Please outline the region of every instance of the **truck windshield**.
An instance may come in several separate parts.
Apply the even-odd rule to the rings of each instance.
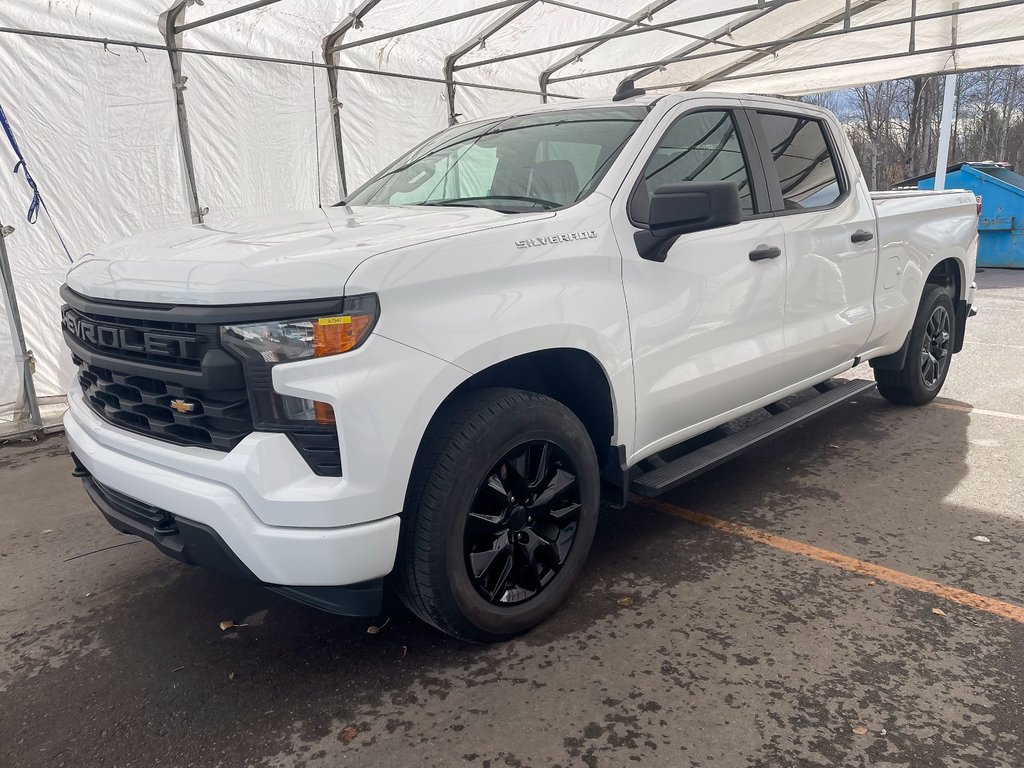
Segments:
[[[348,205],[424,205],[485,207],[508,214],[555,209],[571,205],[589,194],[602,178],[606,170],[647,114],[646,108],[633,106],[618,108],[569,109],[454,126],[434,136],[381,172],[342,202]]]

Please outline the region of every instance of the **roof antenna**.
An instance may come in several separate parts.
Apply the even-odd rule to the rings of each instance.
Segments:
[[[623,81],[619,84],[611,101],[619,101],[646,94],[645,89],[637,88],[633,79],[628,79]]]

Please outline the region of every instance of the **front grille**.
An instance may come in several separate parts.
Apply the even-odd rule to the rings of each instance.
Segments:
[[[219,325],[204,318],[189,317],[181,308],[94,301],[63,288],[62,295],[68,303],[62,309],[62,327],[66,343],[71,349],[85,401],[102,419],[118,427],[170,443],[230,451],[254,428],[242,364],[220,347]]]
[[[220,344],[221,324],[256,322],[291,317],[316,317],[336,314],[344,309],[343,299],[320,299],[282,304],[203,306],[133,303],[92,299],[63,286],[62,332],[78,369],[78,379],[86,402],[102,419],[120,428],[170,443],[230,451],[255,429],[284,432],[316,475],[340,476],[342,468],[336,430],[318,429],[295,423],[283,424],[257,418],[273,387],[269,367],[245,365]]]
[[[111,369],[87,363],[76,355],[75,360],[79,367],[78,379],[87,403],[106,421],[128,430],[177,444],[200,446],[229,451],[253,430],[248,397],[244,389],[208,392],[149,377],[120,373]]]
[[[111,354],[120,359],[151,363],[166,367],[199,371],[205,352],[220,346],[216,330],[190,323],[138,318],[134,319],[115,314],[84,313],[66,305],[62,310],[62,326],[73,335],[81,346],[97,354]]]

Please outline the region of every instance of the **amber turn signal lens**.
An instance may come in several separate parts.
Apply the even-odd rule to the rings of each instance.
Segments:
[[[320,318],[314,322],[314,356],[318,358],[347,352],[358,345],[370,327],[373,319],[371,315],[346,315],[336,317]],[[332,406],[325,402],[314,401],[314,411],[316,422],[321,425],[334,425],[336,421]]]
[[[344,353],[357,346],[370,326],[372,319],[371,315],[346,315],[338,317],[320,318],[314,323],[314,357],[320,357]]]
[[[316,423],[320,425],[334,425],[336,422],[334,411],[330,404],[318,401],[314,401],[314,411]]]

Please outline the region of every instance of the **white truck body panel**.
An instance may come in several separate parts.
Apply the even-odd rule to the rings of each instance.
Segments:
[[[978,242],[977,220],[977,202],[973,192],[967,190],[916,191],[871,192],[878,219],[878,276],[875,289],[876,317],[873,331],[863,350],[864,358],[891,353],[900,347],[912,322],[927,276],[936,263],[952,258],[962,270],[961,279],[965,301],[973,304],[974,294],[973,284]]]
[[[171,444],[116,428],[102,421],[72,382],[66,424],[71,449],[96,479],[136,499],[213,527],[261,581],[289,585],[341,585],[383,576],[392,568],[407,485],[425,430],[440,406],[461,384],[493,365],[542,350],[575,349],[592,356],[607,379],[613,407],[611,440],[630,465],[695,435],[852,367],[856,361],[895,353],[908,335],[928,274],[941,260],[954,259],[961,274],[962,300],[971,301],[977,239],[975,198],[969,192],[869,194],[841,126],[826,111],[793,102],[700,93],[634,100],[651,108],[590,195],[559,210],[509,215],[477,207],[349,206],[136,236],[76,263],[68,274],[68,287],[88,298],[113,301],[218,306],[376,294],[381,313],[367,344],[345,354],[276,365],[272,379],[276,393],[328,403],[335,412],[344,476],[316,476],[282,433],[254,431],[229,453]],[[742,107],[809,114],[826,123],[847,175],[848,193],[832,208],[759,215],[735,225],[679,236],[662,263],[640,258],[626,204],[650,153],[674,119],[692,110]],[[782,257],[754,262],[747,255],[760,246],[778,246]],[[603,102],[545,107],[538,112],[613,106]],[[850,235],[863,231],[873,237],[854,244]]]

